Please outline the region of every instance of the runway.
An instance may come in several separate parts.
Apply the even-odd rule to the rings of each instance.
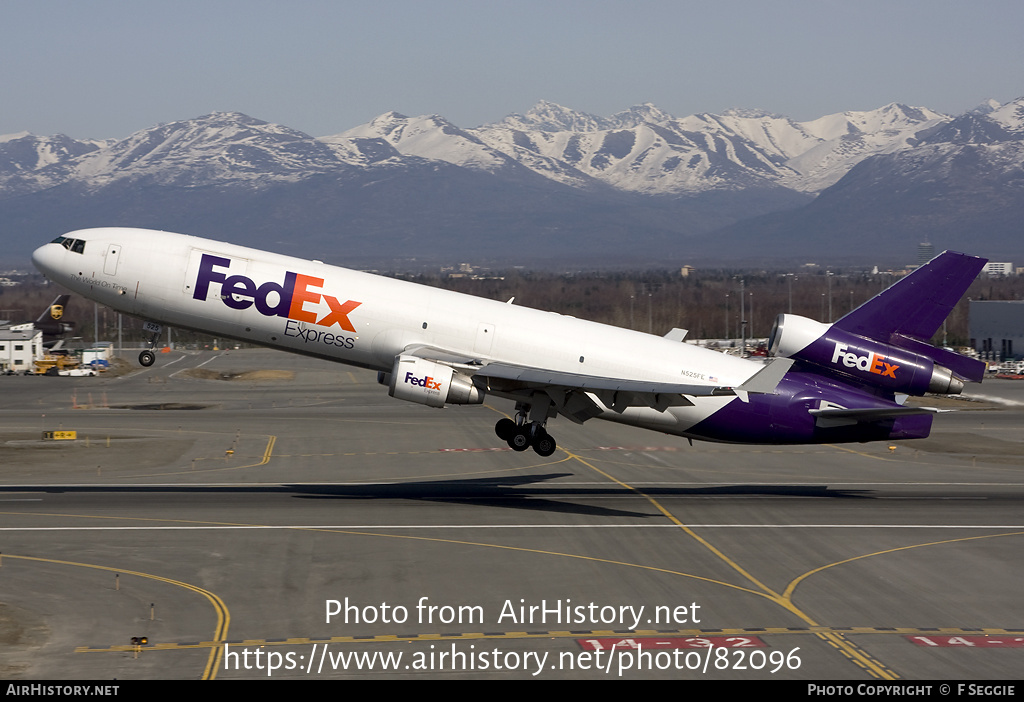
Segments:
[[[753,447],[700,443],[593,420],[580,427],[560,418],[548,425],[561,447],[551,458],[511,451],[493,434],[493,424],[512,407],[503,401],[437,410],[391,399],[372,373],[267,350],[161,353],[155,366],[115,378],[0,378],[0,673],[7,679],[467,678],[618,679],[998,680],[1019,678],[1024,644],[1024,435],[1024,383],[991,380],[972,390],[986,401],[954,403],[958,411],[936,416],[932,437],[922,441],[827,446]],[[42,430],[77,430],[75,442],[42,442]],[[149,641],[137,651],[129,642],[142,635]]]

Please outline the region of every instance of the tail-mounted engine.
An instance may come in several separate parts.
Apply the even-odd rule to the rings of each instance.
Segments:
[[[446,403],[455,404],[479,404],[483,402],[485,391],[474,383],[471,377],[447,365],[412,356],[402,355],[396,357],[391,373],[378,372],[378,382],[389,387],[389,396],[438,408],[444,407]]]
[[[810,363],[832,374],[851,378],[860,383],[881,387],[896,393],[922,395],[927,392],[959,395],[965,384],[951,370],[936,363],[935,359],[927,355],[930,349],[938,357],[951,353],[908,339],[919,353],[864,337],[797,315],[782,314],[778,316],[772,330],[769,342],[769,354],[791,358]]]

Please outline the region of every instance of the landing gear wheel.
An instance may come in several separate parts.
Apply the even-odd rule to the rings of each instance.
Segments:
[[[545,431],[541,428],[533,440],[533,448],[536,453],[543,457],[547,457],[553,454],[556,449],[556,441]]]
[[[508,445],[514,450],[519,452],[524,451],[530,446],[530,438],[527,430],[522,428],[518,428],[515,432],[507,441]]]
[[[496,424],[494,428],[495,432],[498,437],[506,442],[510,440],[512,436],[518,428],[515,422],[508,418],[501,418]]]
[[[155,361],[155,355],[152,351],[144,350],[139,355],[139,361],[142,366],[147,367],[152,366]]]

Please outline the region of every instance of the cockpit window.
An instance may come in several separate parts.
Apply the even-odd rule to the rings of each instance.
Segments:
[[[71,238],[63,236],[59,236],[50,243],[58,243],[70,251],[81,254],[84,253],[85,241]]]

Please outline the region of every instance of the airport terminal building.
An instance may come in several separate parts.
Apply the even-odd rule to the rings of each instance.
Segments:
[[[969,311],[969,332],[972,346],[985,360],[1016,360],[1024,357],[1024,300],[1016,301],[971,301]]]

